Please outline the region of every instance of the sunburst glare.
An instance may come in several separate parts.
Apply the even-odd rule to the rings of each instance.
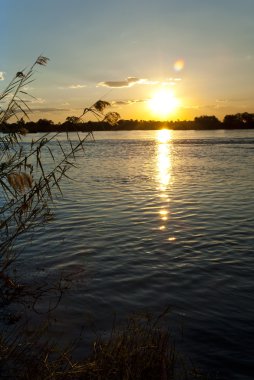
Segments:
[[[166,89],[162,89],[155,93],[151,99],[148,102],[149,107],[152,112],[156,115],[160,117],[164,117],[169,115],[175,113],[180,103],[178,99],[175,96],[174,92],[171,90]]]
[[[163,130],[158,130],[157,135],[157,141],[159,141],[161,143],[166,143],[170,141],[172,137],[171,131],[167,129],[161,129]]]

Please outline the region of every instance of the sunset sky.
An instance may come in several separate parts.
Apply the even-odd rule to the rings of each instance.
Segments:
[[[192,119],[196,116],[205,115],[215,115],[221,119],[225,114],[241,112],[254,112],[254,0],[115,0],[99,1],[77,0],[0,0],[0,27],[1,43],[0,66],[0,87],[2,91],[14,74],[30,64],[41,54],[51,59],[46,67],[38,67],[35,80],[28,89],[38,99],[31,102],[31,106],[34,110],[33,119],[48,118],[58,122],[71,115],[79,116],[83,108],[88,106],[100,99],[112,102],[112,110],[119,112],[123,119]]]

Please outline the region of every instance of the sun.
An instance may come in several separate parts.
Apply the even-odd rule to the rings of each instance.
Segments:
[[[180,102],[179,101],[175,96],[174,92],[172,90],[162,89],[155,93],[153,96],[148,102],[149,107],[152,112],[156,115],[160,117],[164,117],[169,115],[175,113],[178,107]]]

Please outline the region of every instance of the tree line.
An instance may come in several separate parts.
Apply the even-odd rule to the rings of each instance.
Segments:
[[[254,113],[243,112],[243,113],[231,114],[224,117],[223,121],[221,121],[215,116],[204,115],[197,117],[193,120],[162,121],[148,120],[139,120],[131,119],[127,120],[121,119],[116,122],[118,123],[112,123],[107,120],[97,121],[93,121],[83,122],[79,117],[73,116],[68,116],[64,122],[55,124],[52,120],[42,118],[35,122],[33,121],[26,121],[22,118],[15,122],[2,124],[0,130],[3,132],[16,132],[20,131],[25,133],[48,132],[73,132],[77,131],[86,132],[112,130],[110,131],[129,130],[155,130],[163,128],[166,128],[174,130],[205,130],[228,129],[250,129],[254,128]]]

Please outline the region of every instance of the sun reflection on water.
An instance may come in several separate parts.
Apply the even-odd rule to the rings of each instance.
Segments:
[[[165,223],[169,218],[169,208],[168,188],[171,181],[171,169],[172,165],[171,158],[171,140],[172,138],[171,131],[164,129],[157,132],[157,159],[158,181],[159,185],[158,188],[159,192],[159,196],[163,199],[163,203],[160,210],[159,209],[160,220]],[[165,225],[163,225],[158,228],[162,230],[166,229]]]
[[[166,130],[159,130],[157,135],[158,147],[158,159],[157,163],[158,167],[158,177],[160,185],[160,189],[162,197],[165,197],[165,191],[166,191],[171,179],[171,165],[172,167],[171,158],[171,131],[164,129]]]

